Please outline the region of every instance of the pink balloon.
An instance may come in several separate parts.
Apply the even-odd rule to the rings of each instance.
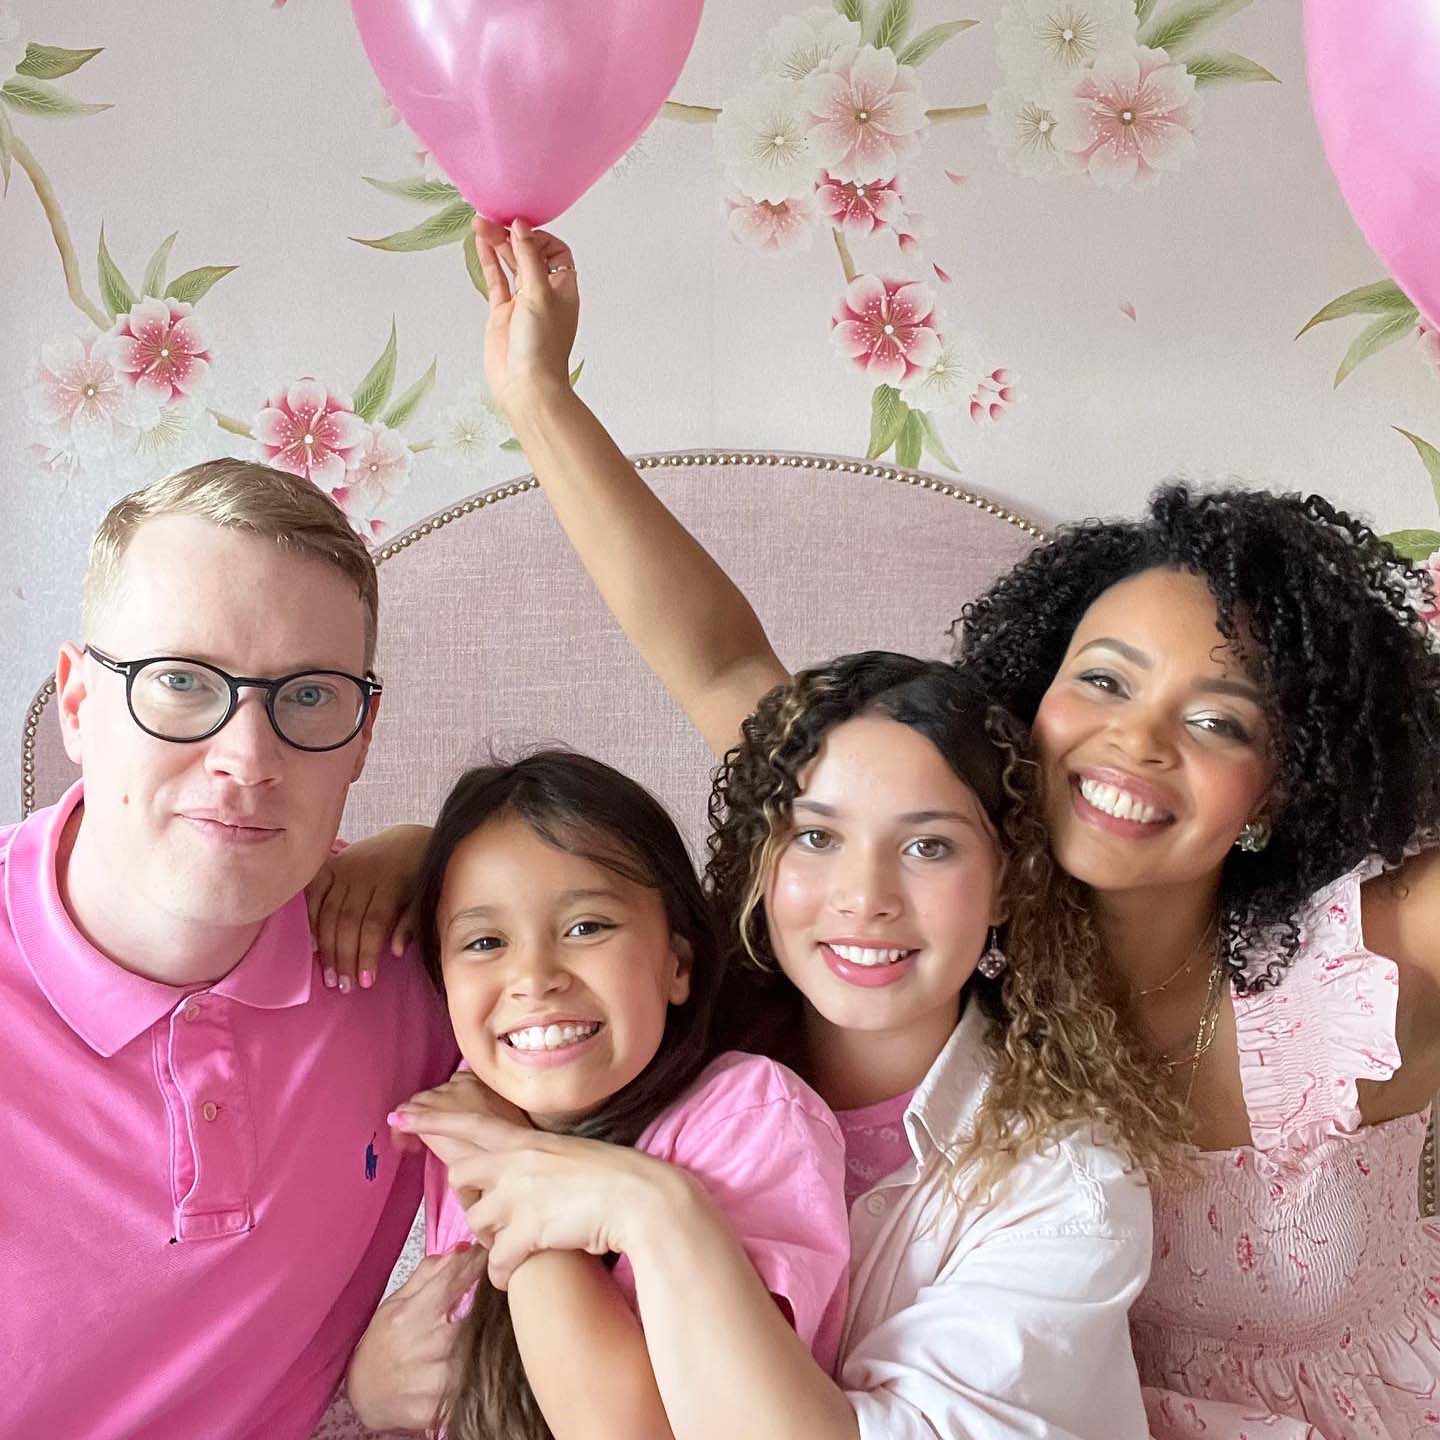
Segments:
[[[1326,154],[1348,206],[1368,240],[1400,286],[1430,320],[1440,318],[1440,0],[1305,0],[1305,38],[1311,99]]]
[[[692,45],[703,0],[352,0],[352,10],[366,54],[388,97],[462,193],[483,214],[506,225],[517,216],[541,225],[566,209],[632,145],[666,100]]]

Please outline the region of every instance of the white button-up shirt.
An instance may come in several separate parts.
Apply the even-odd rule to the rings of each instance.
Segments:
[[[1023,1159],[983,1204],[956,1205],[947,1157],[967,1135],[988,1082],[987,1019],[972,1002],[908,1106],[903,1120],[914,1160],[855,1201],[851,1211],[851,1294],[838,1374],[858,1417],[861,1440],[1140,1440],[1148,1434],[1128,1329],[1128,1309],[1147,1279],[1151,1250],[1151,1203],[1148,1188],[1117,1153],[1079,1132]]]

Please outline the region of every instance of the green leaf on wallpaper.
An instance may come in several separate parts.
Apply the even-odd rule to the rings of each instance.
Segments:
[[[3,186],[0,186],[0,195],[8,195],[8,187],[11,175],[12,161],[11,145],[13,137],[11,123],[4,107],[0,105],[0,177],[3,177]]]
[[[1143,27],[1149,19],[1158,0],[1136,0],[1135,7],[1138,26]]]
[[[362,176],[365,182],[381,192],[400,198],[428,205],[440,205],[449,203],[459,198],[459,193],[455,186],[447,182],[417,178],[402,180],[384,180],[368,176]]]
[[[1440,532],[1420,529],[1413,529],[1388,533],[1379,537],[1387,541],[1402,557],[1421,563],[1440,550]]]
[[[1194,55],[1186,63],[1186,67],[1198,86],[1229,83],[1278,82],[1278,77],[1256,62],[1236,53],[1215,51]]]
[[[373,421],[390,396],[395,381],[397,361],[397,335],[394,317],[388,340],[381,354],[354,392],[353,409],[365,421]]]
[[[890,49],[897,52],[908,35],[913,19],[913,0],[887,0],[876,19],[872,41],[877,49]]]
[[[511,453],[523,454],[523,448],[517,439],[511,438],[501,443],[499,447],[501,450]]]
[[[164,298],[194,304],[204,297],[214,285],[236,269],[235,265],[197,267],[178,276],[165,289]]]
[[[864,27],[867,21],[864,0],[834,0],[836,11],[846,19],[860,24]]]
[[[959,467],[950,455],[945,446],[932,416],[924,411],[911,412],[919,416],[921,425],[923,450],[939,463],[958,473]]]
[[[872,419],[870,439],[866,454],[866,459],[874,459],[884,454],[896,441],[910,413],[908,407],[900,397],[898,390],[882,383],[874,391],[872,397]]]
[[[102,224],[99,237],[97,261],[98,280],[101,299],[112,320],[120,313],[129,311],[138,299],[109,253]]]
[[[951,37],[978,24],[977,20],[958,20],[932,26],[913,40],[897,55],[898,63],[917,66],[937,50]]]
[[[1355,314],[1384,314],[1408,312],[1414,320],[1419,317],[1416,307],[1394,281],[1387,279],[1362,286],[1345,293],[1319,310],[1297,333],[1297,339],[1316,325]]]
[[[919,412],[910,412],[906,419],[896,442],[896,461],[901,468],[913,469],[919,466],[924,436]]]
[[[585,363],[582,359],[577,365],[569,374],[569,384],[572,389],[576,386],[583,372]]]
[[[475,213],[473,207],[462,199],[448,205],[417,226],[375,239],[349,237],[354,241],[372,248],[397,253],[410,253],[439,247],[462,240],[465,235],[472,233],[471,224]]]
[[[1440,449],[1422,438],[1400,427],[1394,427],[1398,432],[1412,443],[1424,464],[1431,479],[1437,505],[1440,506]]]
[[[1253,0],[1184,0],[1164,12],[1153,17],[1140,32],[1139,41],[1143,46],[1165,49],[1173,58],[1194,39],[1249,5]]]
[[[163,297],[166,271],[170,253],[179,232],[172,232],[159,246],[147,265],[142,286],[142,293],[148,296]]]
[[[72,73],[102,52],[103,47],[80,50],[67,49],[30,43],[24,58],[16,68],[16,74],[28,77],[49,80]]]
[[[473,231],[465,236],[463,248],[466,268],[471,282],[484,298],[489,299],[488,287],[479,260],[475,238]]]
[[[1414,326],[1414,315],[1403,313],[1382,315],[1363,330],[1348,349],[1336,373],[1334,384],[1337,388],[1360,363],[1410,334]]]
[[[23,113],[50,118],[64,118],[94,114],[113,108],[111,104],[92,104],[80,102],[46,81],[14,75],[0,86],[0,97],[12,108]]]
[[[433,359],[426,373],[403,393],[383,415],[382,423],[392,428],[399,428],[410,419],[435,382],[437,371],[437,362]]]

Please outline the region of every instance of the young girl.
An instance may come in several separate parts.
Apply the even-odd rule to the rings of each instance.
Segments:
[[[445,1138],[444,1123],[479,1111],[504,1115],[516,1131],[584,1137],[582,1154],[632,1148],[656,1194],[693,1187],[736,1234],[749,1279],[806,1355],[833,1364],[843,1314],[848,1249],[843,1199],[843,1144],[831,1112],[785,1068],[751,1055],[714,1053],[708,1038],[722,966],[706,902],[681,838],[663,808],[642,788],[599,761],[557,751],[469,771],[443,805],[420,871],[418,913],[423,959],[445,998],[467,1069],[448,1085],[413,1098],[392,1121],[433,1150],[425,1194],[427,1251],[441,1254],[470,1239],[462,1203],[448,1186],[444,1163],[462,1153]],[[643,1333],[635,1304],[635,1278],[626,1257],[643,1248],[629,1237],[537,1256],[507,1275],[508,1295],[482,1279],[457,1329],[449,1392],[421,1421],[443,1421],[448,1440],[669,1436],[668,1415],[688,1405],[681,1382],[651,1361],[659,1331],[648,1309]],[[358,1346],[348,1384],[357,1415],[374,1429],[415,1423],[412,1378],[391,1372],[381,1345]],[[473,1204],[483,1186],[450,1168],[449,1183]],[[612,1249],[623,1257],[608,1270],[603,1258]]]
[[[1137,1073],[1114,1060],[1116,1018],[1086,970],[1068,965],[1064,948],[1036,948],[1034,896],[1045,884],[1044,830],[1020,803],[1029,769],[1016,750],[1018,735],[968,678],[944,664],[872,651],[802,673],[764,699],[718,776],[709,874],[716,898],[733,919],[731,950],[755,979],[725,996],[726,1026],[793,1059],[838,1113],[845,1140],[853,1260],[837,1385],[760,1286],[716,1198],[642,1155],[465,1113],[428,1114],[414,1124],[457,1147],[449,1184],[483,1193],[465,1219],[489,1251],[491,1280],[514,1291],[529,1266],[573,1249],[622,1252],[632,1265],[652,1368],[676,1440],[740,1435],[819,1440],[937,1437],[1139,1440],[1146,1428],[1126,1318],[1148,1270],[1150,1207],[1142,1177],[1096,1133],[1145,1144],[1160,1122]],[[777,1136],[775,1163],[791,1164],[794,1151]]]
[[[1136,1312],[1137,1348],[1157,1435],[1406,1437],[1440,1426],[1440,1234],[1416,1201],[1431,1097],[1440,1089],[1440,857],[1421,848],[1440,826],[1440,660],[1426,647],[1424,582],[1369,530],[1320,501],[1232,490],[1204,496],[1173,485],[1159,492],[1142,522],[1077,526],[1041,548],[962,617],[959,640],[967,671],[1033,726],[1049,827],[1063,880],[1045,905],[1055,941],[1114,983],[1125,1020],[1115,1062],[1149,1070],[1158,1114],[1184,1106],[1190,1163],[1166,1168],[1158,1192],[1157,1272]],[[763,693],[786,674],[744,598],[652,495],[563,381],[579,296],[570,253],[551,236],[484,230],[481,256],[503,284],[497,253],[524,279],[517,297],[503,287],[486,332],[487,373],[568,535],[631,639],[719,752]]]

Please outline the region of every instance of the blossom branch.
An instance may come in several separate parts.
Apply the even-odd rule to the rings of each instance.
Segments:
[[[833,228],[832,233],[835,246],[844,272],[847,285],[855,280],[858,271],[846,239],[842,232],[839,228]]]
[[[61,261],[69,296],[76,307],[103,330],[111,324],[108,316],[85,292],[73,243],[54,187],[33,153],[18,135],[11,140],[11,151],[30,181],[48,221]]]
[[[928,119],[933,123],[942,123],[958,120],[982,118],[989,114],[989,104],[982,103],[968,106],[931,108],[925,112]]]
[[[693,125],[714,123],[722,112],[718,107],[689,104],[667,100],[661,107],[660,118]],[[924,114],[933,123],[944,123],[958,120],[983,118],[989,114],[988,104],[982,103],[966,106],[939,107],[928,109]]]
[[[229,433],[249,439],[255,438],[251,429],[247,424],[210,407],[209,412],[219,428]]]

